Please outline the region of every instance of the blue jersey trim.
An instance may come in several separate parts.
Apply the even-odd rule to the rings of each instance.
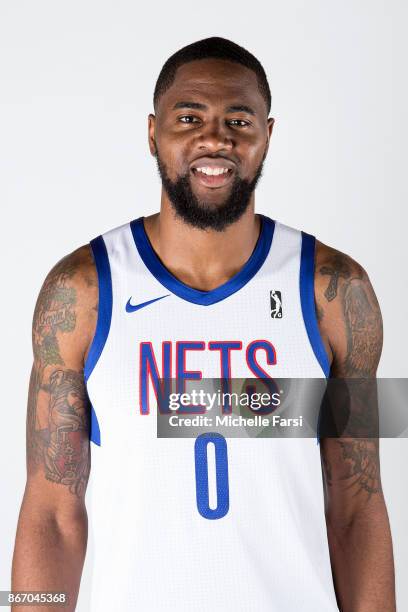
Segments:
[[[268,255],[272,242],[275,224],[273,220],[261,214],[261,227],[260,234],[253,252],[241,270],[225,283],[211,291],[202,291],[188,286],[175,277],[163,264],[155,252],[149,240],[144,227],[143,216],[130,222],[131,229],[138,252],[146,266],[159,282],[175,295],[187,301],[204,306],[212,305],[228,297],[242,288],[258,272]]]
[[[92,405],[91,406],[91,411],[90,434],[90,440],[99,446],[101,446],[100,432],[99,423],[94,409]]]
[[[315,253],[315,237],[303,232],[302,233],[301,264],[300,265],[300,294],[302,311],[303,317],[309,340],[315,355],[326,377],[329,377],[330,367],[328,358],[322,338],[318,326],[316,314],[314,293]]]
[[[101,355],[109,333],[111,323],[112,311],[112,284],[109,260],[105,243],[101,235],[89,242],[91,247],[97,271],[99,292],[98,307],[98,315],[95,333],[87,358],[84,365],[84,374],[86,384]],[[92,405],[91,410],[91,427],[90,440],[99,445],[100,445],[100,430],[96,414]]]

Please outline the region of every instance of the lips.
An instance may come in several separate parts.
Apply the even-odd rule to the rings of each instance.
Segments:
[[[195,160],[190,166],[190,170],[195,180],[200,184],[206,187],[217,188],[222,187],[229,183],[235,170],[235,164],[231,161],[221,157],[216,158],[202,157]]]

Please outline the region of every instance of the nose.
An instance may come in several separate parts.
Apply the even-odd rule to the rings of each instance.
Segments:
[[[227,127],[223,121],[214,118],[214,120],[206,123],[198,136],[198,147],[200,150],[213,153],[222,150],[230,150],[233,146],[233,142],[230,136],[227,132]]]

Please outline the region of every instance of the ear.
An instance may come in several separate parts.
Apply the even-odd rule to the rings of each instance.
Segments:
[[[152,156],[156,156],[157,148],[156,150],[155,133],[155,125],[156,119],[155,115],[149,113],[148,118],[148,138],[149,148]]]
[[[268,118],[267,123],[267,140],[264,155],[264,159],[265,159],[268,152],[270,141],[275,120],[273,119],[275,118]]]
[[[275,119],[271,117],[267,119],[268,131],[268,141],[269,141],[271,137],[274,124],[275,120]]]

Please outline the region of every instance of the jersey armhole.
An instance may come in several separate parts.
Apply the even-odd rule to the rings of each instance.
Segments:
[[[102,235],[90,241],[91,248],[97,272],[99,297],[98,298],[98,307],[97,322],[94,336],[86,359],[84,365],[84,377],[86,385],[101,355],[109,334],[111,324],[113,299],[112,298],[112,283],[110,266],[106,246]],[[91,404],[90,440],[99,446],[101,445],[99,425],[94,408]]]
[[[319,330],[316,313],[314,289],[315,263],[315,246],[316,242],[315,237],[302,231],[302,239],[300,273],[300,294],[302,313],[304,322],[309,340],[315,356],[321,367],[326,378],[330,375],[330,365],[327,353]]]

